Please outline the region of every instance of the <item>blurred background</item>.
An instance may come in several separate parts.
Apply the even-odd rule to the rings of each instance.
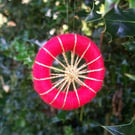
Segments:
[[[0,0],[0,135],[83,135],[81,134],[90,135],[110,135],[99,126],[99,124],[104,125],[112,125],[128,123],[135,115],[135,24],[135,0],[56,0]],[[103,86],[101,90],[93,100],[85,106],[78,109],[69,111],[57,110],[44,103],[33,89],[32,76],[32,66],[36,55],[40,47],[52,37],[63,33],[77,33],[91,38],[98,46],[103,56],[106,69],[106,73]]]

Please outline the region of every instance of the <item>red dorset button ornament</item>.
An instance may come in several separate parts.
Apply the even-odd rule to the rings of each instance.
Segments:
[[[94,98],[96,94],[102,86],[104,75],[105,70],[104,67],[103,59],[100,52],[94,43],[88,38],[87,37],[75,34],[66,34],[54,37],[47,42],[39,51],[36,57],[33,67],[33,77],[34,87],[37,93],[39,94],[43,101],[58,109],[71,110],[79,107],[82,106],[90,101]]]

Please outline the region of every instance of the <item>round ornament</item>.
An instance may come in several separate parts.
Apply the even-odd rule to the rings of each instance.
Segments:
[[[54,37],[47,42],[39,51],[36,57],[33,67],[33,79],[34,87],[37,93],[39,94],[43,101],[58,109],[70,110],[73,109],[80,107],[87,103],[96,96],[96,94],[100,89],[102,85],[103,81],[104,75],[105,70],[102,56],[99,50],[95,44],[88,38],[87,37],[75,34],[63,34],[65,35],[61,35]]]

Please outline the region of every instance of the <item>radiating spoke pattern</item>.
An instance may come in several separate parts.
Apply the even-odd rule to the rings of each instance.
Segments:
[[[50,77],[38,78],[34,77],[33,79],[37,80],[38,81],[53,80],[54,78],[53,84],[52,82],[53,86],[50,89],[45,91],[42,93],[40,93],[40,95],[44,95],[47,94],[52,91],[56,88],[58,90],[52,100],[49,104],[53,104],[60,94],[61,92],[65,93],[64,101],[62,107],[63,109],[66,103],[69,90],[72,88],[75,93],[78,103],[79,107],[81,105],[80,100],[77,89],[78,89],[78,86],[83,86],[89,89],[91,92],[96,93],[96,91],[82,81],[86,79],[94,81],[99,81],[101,82],[102,80],[92,77],[89,77],[88,75],[89,73],[98,72],[99,72],[105,69],[103,67],[89,70],[88,67],[91,64],[95,62],[99,59],[100,59],[101,55],[98,56],[92,60],[90,62],[81,64],[84,56],[90,48],[91,47],[91,43],[88,44],[85,50],[79,58],[79,56],[75,54],[76,50],[77,39],[77,35],[75,33],[74,38],[74,45],[72,51],[71,49],[70,60],[68,55],[67,57],[67,55],[61,39],[60,37],[57,37],[57,39],[61,47],[63,59],[63,61],[60,60],[56,57],[48,50],[44,47],[43,50],[55,60],[60,65],[58,66],[49,66],[44,64],[37,61],[35,63],[39,65],[40,66],[50,69],[51,72],[51,70],[54,71],[50,73]]]

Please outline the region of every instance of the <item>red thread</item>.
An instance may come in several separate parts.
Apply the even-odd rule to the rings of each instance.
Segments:
[[[104,67],[103,59],[100,52],[96,46],[91,40],[86,37],[80,35],[72,34],[66,34],[55,37],[54,37],[47,42],[39,51],[36,57],[33,67],[33,77],[34,87],[37,92],[41,97],[43,101],[58,109],[71,110],[79,107],[82,106],[90,101],[95,97],[96,93],[97,92],[98,92],[102,85],[105,70]],[[83,85],[81,83],[83,82],[80,82],[81,86],[76,92],[75,88],[74,91],[69,91],[67,92],[59,89],[53,88],[55,86],[51,83],[51,79],[43,79],[45,78],[49,78],[51,74],[50,72],[50,68],[52,68],[52,64],[54,60],[55,57],[62,53],[64,48],[65,52],[74,50],[74,45],[75,47],[75,53],[81,57],[84,53],[83,59],[84,58],[88,67],[89,71],[87,76],[79,75],[79,77],[85,79]],[[66,85],[68,88],[68,83]],[[87,51],[85,51],[86,49],[87,47]],[[83,66],[82,69],[83,71]]]

